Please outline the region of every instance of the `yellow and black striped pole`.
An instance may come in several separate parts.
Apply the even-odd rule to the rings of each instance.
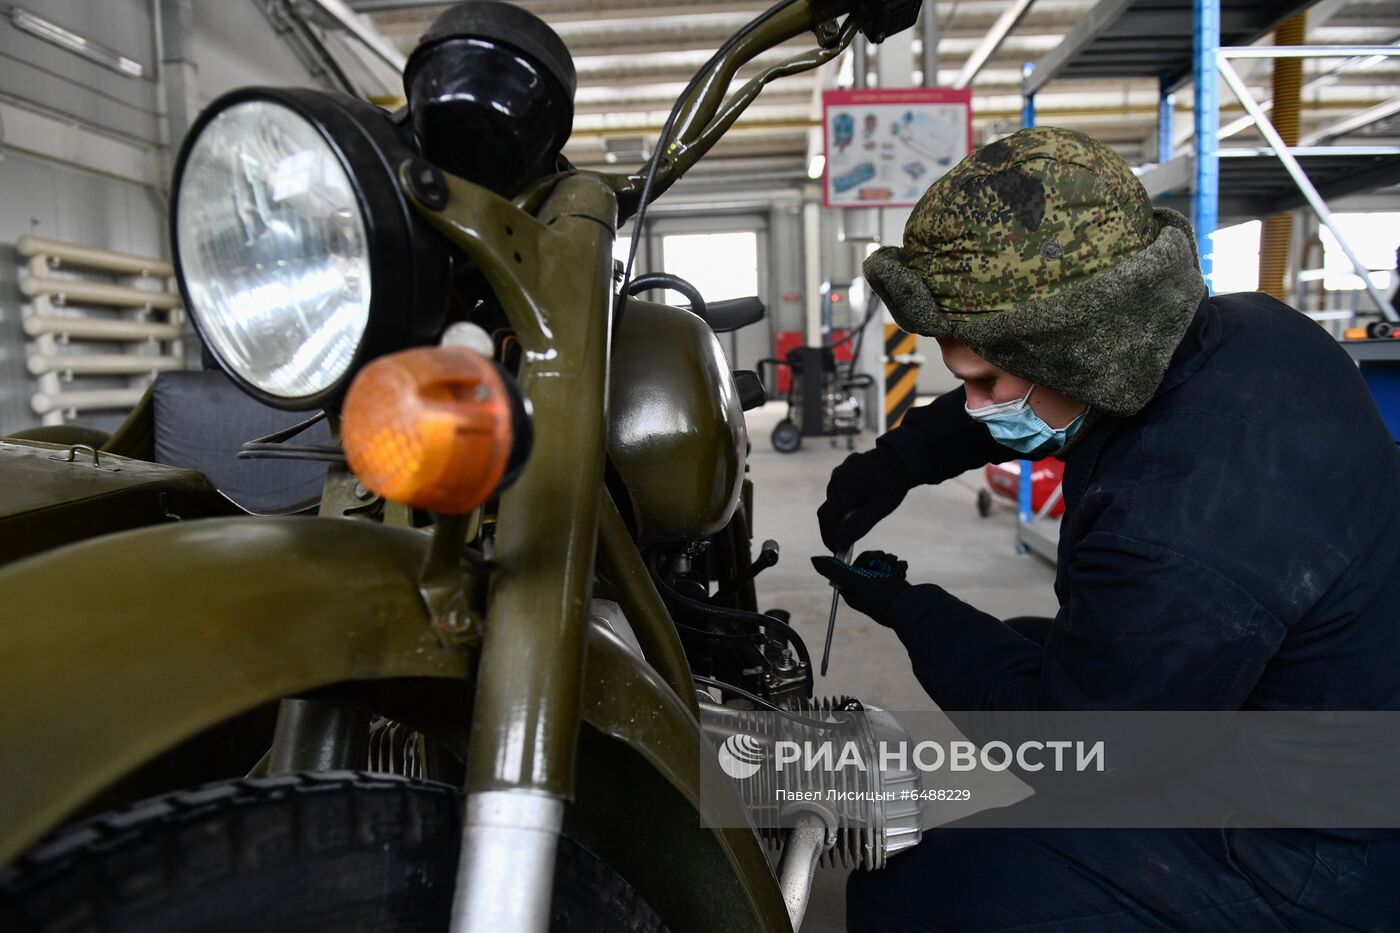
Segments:
[[[915,335],[905,332],[894,323],[886,323],[885,328],[885,345],[884,364],[885,388],[884,397],[885,431],[896,427],[904,415],[915,401],[921,357],[917,352],[917,343]]]

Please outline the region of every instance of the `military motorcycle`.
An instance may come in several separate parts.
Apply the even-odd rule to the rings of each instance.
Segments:
[[[0,689],[0,930],[768,931],[797,929],[820,858],[876,868],[893,849],[877,826],[805,824],[780,835],[706,825],[700,785],[716,763],[705,740],[705,716],[747,709],[815,710],[808,649],[782,612],[759,612],[753,577],[778,557],[771,543],[753,558],[743,407],[763,400],[757,377],[729,371],[714,333],[759,319],[759,302],[709,303],[685,283],[613,262],[615,234],[705,155],[770,81],[829,63],[860,33],[877,42],[914,22],[918,0],[783,0],[734,34],[687,85],[645,167],[628,175],[576,170],[560,155],[572,122],[573,64],[557,34],[523,9],[483,0],[450,7],[426,34],[404,71],[407,106],[396,114],[337,93],[248,87],[214,101],[192,127],[178,158],[171,199],[171,237],[185,305],[224,385],[266,409],[315,415],[242,446],[242,456],[316,464],[326,472],[312,501],[250,515],[198,471],[160,462],[161,382],[113,435],[54,426],[0,440],[0,654],[7,668]],[[812,46],[728,92],[738,70],[766,50],[807,33]],[[639,298],[663,285],[690,295],[688,310]],[[225,409],[204,407],[202,429],[219,431]]]

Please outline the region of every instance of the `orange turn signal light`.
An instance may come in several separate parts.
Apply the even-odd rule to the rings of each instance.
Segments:
[[[342,443],[351,469],[366,488],[390,500],[445,514],[461,514],[471,511],[491,497],[502,485],[510,468],[518,467],[520,443],[528,444],[528,426],[519,392],[506,374],[488,358],[463,346],[414,348],[378,358],[359,371],[342,405]]]

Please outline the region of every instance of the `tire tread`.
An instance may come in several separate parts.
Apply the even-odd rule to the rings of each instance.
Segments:
[[[94,930],[168,929],[152,922],[179,915],[180,929],[208,933],[249,928],[250,917],[225,918],[228,905],[206,895],[218,884],[233,892],[272,885],[278,918],[258,916],[252,926],[262,929],[315,929],[336,928],[351,933],[344,917],[354,914],[353,931],[427,929],[417,924],[395,925],[398,917],[424,912],[414,899],[430,901],[438,912],[450,896],[460,830],[461,796],[455,788],[392,775],[339,771],[289,774],[226,781],[174,792],[58,830],[0,871],[0,929],[10,933],[71,933]],[[659,933],[665,926],[629,883],[591,853],[564,837],[560,841],[551,930],[570,933]],[[377,870],[393,892],[381,898],[362,889],[361,876]],[[306,883],[317,869],[317,885]]]

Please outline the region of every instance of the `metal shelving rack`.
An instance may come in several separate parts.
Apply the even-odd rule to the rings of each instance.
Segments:
[[[1028,99],[1051,80],[1083,78],[1155,78],[1159,85],[1159,161],[1165,162],[1173,149],[1174,94],[1189,82],[1193,86],[1196,141],[1204,155],[1194,182],[1193,210],[1190,215],[1198,235],[1204,271],[1210,274],[1208,234],[1217,228],[1215,211],[1219,179],[1213,156],[1218,149],[1218,92],[1215,69],[1206,66],[1208,56],[1202,50],[1218,48],[1223,40],[1233,46],[1250,44],[1310,4],[1312,0],[1229,0],[1229,11],[1222,16],[1222,0],[1101,0],[1023,80],[1022,92]]]
[[[1270,147],[1256,148],[1228,148],[1217,151],[1220,194],[1217,204],[1218,223],[1224,225],[1308,206],[1307,200]],[[1325,201],[1400,183],[1400,150],[1395,147],[1356,147],[1322,146],[1293,148],[1291,152]],[[1195,153],[1189,153],[1145,171],[1140,178],[1155,203],[1191,213],[1194,197],[1193,184],[1197,169]]]
[[[1312,3],[1298,0],[1101,0],[1043,60],[1025,71],[1022,88],[1027,110],[1033,112],[1033,94],[1052,80],[1080,78],[1156,78],[1159,83],[1159,164],[1141,176],[1148,193],[1162,204],[1189,208],[1205,273],[1211,273],[1210,236],[1222,217],[1235,221],[1309,205],[1334,235],[1383,314],[1390,320],[1400,319],[1334,225],[1325,200],[1400,182],[1400,147],[1286,147],[1231,62],[1242,58],[1400,56],[1400,48],[1389,46],[1322,46],[1250,47],[1252,43]],[[1267,148],[1219,149],[1219,81],[1222,77],[1268,142]],[[1188,82],[1192,84],[1195,152],[1173,158],[1173,95]]]
[[[1252,43],[1311,4],[1311,0],[1100,0],[1042,61],[1023,67],[1023,126],[1034,125],[1036,92],[1053,80],[1081,78],[1153,78],[1159,82],[1159,164],[1140,176],[1150,195],[1161,204],[1189,207],[1205,274],[1211,274],[1211,235],[1223,214],[1232,221],[1309,206],[1336,239],[1384,316],[1393,321],[1400,319],[1333,222],[1325,200],[1400,182],[1400,147],[1287,147],[1231,62],[1242,58],[1396,56],[1400,49],[1392,46],[1317,46],[1250,47]],[[1017,544],[1020,552],[1035,551],[1053,560],[1059,523],[1031,510],[1030,463],[1023,461]],[[1267,148],[1219,149],[1219,86],[1221,77],[1268,142]],[[1189,82],[1192,86],[1195,152],[1173,158],[1174,94]]]

